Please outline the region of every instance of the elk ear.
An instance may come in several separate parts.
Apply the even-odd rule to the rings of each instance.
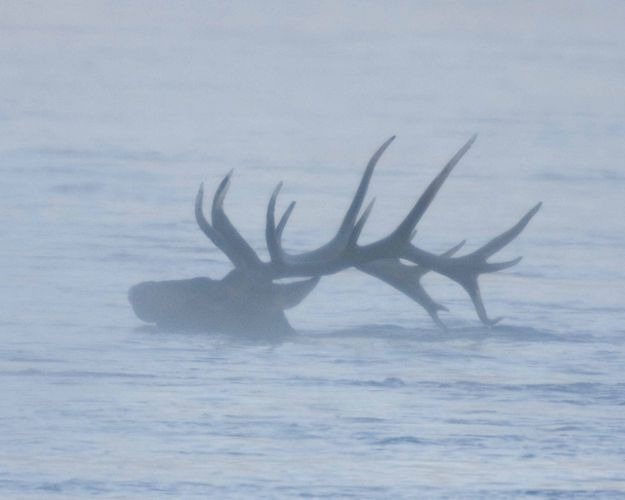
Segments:
[[[308,296],[309,293],[313,290],[320,280],[320,277],[315,277],[313,278],[292,283],[281,284],[277,283],[272,284],[272,290],[275,303],[278,307],[284,310],[295,307]]]

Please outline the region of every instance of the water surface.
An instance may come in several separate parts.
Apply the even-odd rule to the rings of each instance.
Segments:
[[[221,7],[197,2],[36,2],[5,5],[0,24],[0,155],[1,189],[0,376],[1,380],[0,495],[7,498],[164,497],[191,498],[312,497],[347,498],[482,497],[614,498],[625,492],[625,322],[625,203],[624,8],[621,2],[584,3],[400,2],[385,7],[376,2],[236,4]],[[380,163],[369,190],[378,201],[362,239],[372,241],[397,224],[438,169],[476,131],[480,137],[421,222],[417,243],[439,252],[466,238],[469,251],[512,224],[537,201],[545,202],[542,211],[501,258],[526,257],[517,267],[481,281],[490,314],[507,318],[499,328],[483,329],[461,289],[434,275],[424,281],[431,294],[449,307],[447,335],[436,330],[423,311],[382,283],[351,270],[324,279],[308,300],[288,314],[299,335],[289,340],[256,340],[214,335],[159,332],[136,319],[126,301],[127,287],[141,280],[224,275],[230,265],[194,225],[193,197],[201,180],[209,192],[232,167],[236,171],[226,208],[237,226],[264,256],[264,208],[277,181],[285,180],[281,206],[299,200],[284,239],[292,251],[310,249],[326,241],[336,228],[369,155],[392,133],[399,137]]]

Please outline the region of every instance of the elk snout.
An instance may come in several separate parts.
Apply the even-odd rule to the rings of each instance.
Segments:
[[[151,282],[143,282],[129,288],[128,299],[137,317],[143,321],[148,322],[156,322],[154,302],[154,298],[155,292],[154,288],[157,283]]]

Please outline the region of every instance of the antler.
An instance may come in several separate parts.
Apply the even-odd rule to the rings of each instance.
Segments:
[[[387,237],[360,247],[357,242],[373,206],[374,199],[358,218],[374,169],[381,156],[396,137],[391,137],[379,147],[368,162],[358,187],[335,236],[326,244],[314,250],[296,255],[289,254],[283,250],[281,243],[283,231],[296,204],[292,201],[276,225],[275,220],[275,205],[283,183],[278,183],[267,206],[265,235],[271,262],[263,263],[254,250],[234,227],[225,213],[223,205],[230,182],[232,170],[221,182],[214,195],[211,214],[213,225],[208,223],[202,212],[203,185],[196,196],[195,213],[198,224],[207,237],[224,252],[236,267],[251,272],[258,272],[272,279],[287,277],[318,277],[334,273],[349,267],[355,267],[386,282],[421,305],[440,328],[445,328],[437,313],[447,309],[429,296],[420,283],[421,278],[429,271],[437,272],[460,284],[468,293],[482,322],[488,325],[496,324],[501,318],[489,319],[480,294],[478,278],[481,274],[505,269],[519,262],[520,258],[508,262],[488,263],[487,259],[519,235],[540,207],[540,203],[531,210],[514,226],[472,253],[459,257],[453,257],[464,242],[440,255],[433,254],[410,244],[417,225],[451,172],[476,139],[475,134],[458,151],[428,186],[403,220]],[[400,257],[417,265],[402,264]]]

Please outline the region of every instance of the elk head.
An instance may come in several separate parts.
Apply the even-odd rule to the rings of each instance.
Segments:
[[[275,208],[281,182],[276,188],[267,206],[265,234],[270,261],[264,262],[228,219],[223,207],[232,172],[225,177],[218,187],[212,201],[211,224],[203,214],[203,185],[198,191],[195,204],[195,216],[200,229],[232,262],[234,269],[219,281],[203,277],[183,280],[143,282],[132,287],[127,295],[136,315],[142,320],[169,329],[185,329],[243,333],[264,333],[281,334],[293,332],[283,311],[299,304],[312,290],[322,276],[333,274],[350,267],[354,267],[387,283],[422,306],[440,328],[445,329],[437,313],[446,308],[432,299],[420,284],[421,276],[430,271],[446,276],[463,287],[471,299],[482,322],[491,326],[501,320],[488,318],[481,296],[477,278],[482,274],[507,268],[519,262],[520,258],[505,262],[490,263],[486,260],[519,235],[540,207],[540,203],[534,207],[516,224],[475,251],[459,257],[454,256],[464,242],[439,255],[421,249],[412,244],[416,226],[450,173],[475,140],[475,135],[454,156],[428,186],[399,226],[386,237],[367,245],[358,245],[358,239],[373,206],[373,201],[361,212],[369,183],[378,160],[395,137],[388,139],[374,154],[367,165],[355,194],[336,234],[328,243],[314,250],[296,255],[286,253],[281,244],[282,234],[296,202],[289,205],[276,225]],[[306,278],[290,283],[275,282],[282,278]]]
[[[142,320],[170,330],[210,330],[239,333],[264,333],[288,334],[293,332],[283,311],[299,304],[317,284],[319,277],[293,283],[273,283],[270,277],[250,275],[238,269],[233,269],[221,281],[203,277],[181,280],[143,282],[130,288],[128,296],[136,315]]]

